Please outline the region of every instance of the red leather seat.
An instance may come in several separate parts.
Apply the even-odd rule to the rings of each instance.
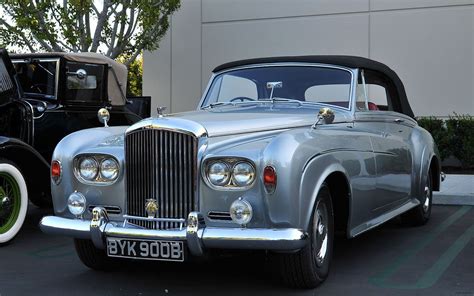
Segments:
[[[380,109],[378,107],[375,103],[369,102],[368,102],[368,109],[372,111],[376,111]]]

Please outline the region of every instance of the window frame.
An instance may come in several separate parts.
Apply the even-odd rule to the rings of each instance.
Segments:
[[[222,75],[226,73],[239,70],[243,70],[256,68],[271,67],[296,67],[313,67],[342,70],[347,72],[351,75],[350,84],[350,88],[348,102],[348,107],[344,107],[330,104],[326,103],[317,103],[311,102],[316,106],[321,105],[327,107],[344,110],[345,111],[354,111],[354,102],[357,78],[358,77],[357,70],[352,68],[337,65],[316,63],[292,62],[282,62],[280,63],[267,63],[257,64],[235,67],[223,70],[213,74],[210,79],[201,98],[198,109],[201,109],[209,105],[208,101],[209,97],[208,95],[215,81]]]

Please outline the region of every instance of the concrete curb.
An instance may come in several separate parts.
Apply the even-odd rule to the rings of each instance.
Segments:
[[[469,205],[474,206],[474,195],[472,194],[452,194],[434,193],[433,196],[433,204],[436,205]]]

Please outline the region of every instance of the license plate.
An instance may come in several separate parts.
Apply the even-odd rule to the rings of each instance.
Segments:
[[[113,238],[107,238],[107,255],[111,257],[133,258],[138,259],[169,261],[178,261],[180,262],[184,261],[184,247],[183,242],[179,241],[144,240]]]

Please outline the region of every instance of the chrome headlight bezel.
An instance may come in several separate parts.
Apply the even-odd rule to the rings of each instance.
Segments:
[[[214,189],[221,190],[246,190],[252,187],[255,183],[257,173],[255,164],[250,160],[245,158],[233,157],[214,157],[204,161],[202,168],[202,173],[205,183],[209,186]],[[217,163],[223,163],[228,169],[229,174],[229,178],[223,184],[219,185],[212,182],[209,173],[212,166]],[[239,181],[236,181],[235,175],[235,168],[243,164],[247,165],[250,170],[250,176],[249,181],[242,185]]]
[[[91,185],[110,185],[116,182],[119,178],[121,172],[120,163],[114,156],[105,154],[80,154],[75,157],[73,161],[73,168],[74,174],[77,180],[84,184]],[[93,159],[97,164],[97,172],[96,176],[92,179],[88,179],[83,177],[80,171],[80,165],[84,159]],[[103,162],[109,160],[113,161],[117,166],[117,171],[115,175],[111,178],[105,177],[101,170]]]
[[[217,160],[210,163],[209,164],[207,169],[207,173],[206,175],[208,180],[212,185],[217,186],[224,186],[228,184],[231,178],[231,169],[227,163],[222,161]],[[218,167],[216,166],[220,166],[223,171],[223,176],[222,181],[218,181],[211,175],[216,175],[219,173],[214,173],[212,172],[214,167]]]
[[[78,165],[77,170],[81,179],[88,181],[92,181],[96,179],[99,174],[99,164],[95,158],[91,157],[83,157],[78,161]],[[84,163],[85,163],[88,162],[88,165],[83,167]],[[87,173],[86,175],[87,170],[89,170]]]
[[[108,158],[104,158],[100,163],[99,168],[99,172],[101,176],[104,180],[111,181],[113,181],[117,179],[120,169],[119,170],[119,165],[115,158],[110,157]],[[110,172],[106,173],[106,169],[112,171],[110,176],[109,174]],[[108,165],[110,167],[104,167]],[[109,165],[113,165],[115,167],[113,167]]]

